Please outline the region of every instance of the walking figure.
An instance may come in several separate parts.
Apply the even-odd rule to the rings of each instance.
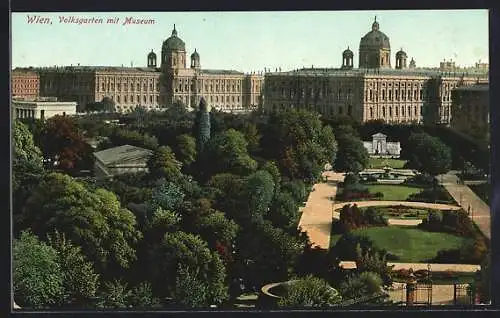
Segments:
[[[470,216],[471,209],[470,204],[468,207],[468,213]]]

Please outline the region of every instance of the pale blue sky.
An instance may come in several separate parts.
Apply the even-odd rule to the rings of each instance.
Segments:
[[[395,54],[401,47],[407,52],[409,59],[413,56],[418,66],[438,66],[443,59],[453,59],[460,66],[472,65],[478,61],[488,62],[488,10],[431,10],[413,11],[311,11],[289,12],[219,12],[117,13],[42,13],[38,14],[12,13],[12,67],[67,65],[103,65],[146,66],[146,55],[153,49],[160,56],[162,42],[170,36],[175,22],[179,38],[185,40],[188,57],[196,48],[200,55],[202,68],[213,69],[233,69],[246,72],[281,67],[283,71],[303,67],[339,67],[341,63],[341,53],[348,45],[354,53],[354,66],[357,67],[360,38],[370,30],[375,15],[380,25],[380,30],[390,37],[391,51],[391,64],[395,65]],[[92,17],[120,17],[121,22],[128,16],[155,19],[155,25],[120,25],[107,24],[93,25],[75,25],[60,23],[59,16]],[[51,16],[52,24],[27,24],[27,15]]]

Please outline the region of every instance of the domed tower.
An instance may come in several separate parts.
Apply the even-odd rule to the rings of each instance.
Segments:
[[[352,69],[353,67],[353,53],[348,47],[342,54],[342,65],[341,69]]]
[[[201,67],[200,61],[200,57],[198,53],[195,48],[195,50],[191,55],[191,68],[196,69],[200,69]]]
[[[156,68],[157,64],[157,57],[153,50],[151,50],[151,51],[147,56],[147,67],[150,68]]]
[[[409,64],[409,68],[412,69],[416,68],[416,63],[414,59],[412,58]]]
[[[161,67],[163,70],[168,69],[174,70],[184,68],[186,68],[186,56],[185,43],[177,36],[177,32],[174,23],[174,28],[172,32],[171,37],[164,41],[162,47],[162,54]]]
[[[402,49],[396,53],[396,69],[405,69],[407,66],[407,54]]]
[[[391,68],[390,59],[390,44],[389,37],[379,30],[379,23],[377,22],[375,16],[375,21],[373,22],[371,31],[361,38],[359,50],[359,68]]]

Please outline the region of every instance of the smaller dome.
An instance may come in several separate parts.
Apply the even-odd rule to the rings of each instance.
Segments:
[[[345,50],[344,50],[342,54],[344,55],[342,56],[346,56],[353,57],[353,53],[349,48],[349,47]]]
[[[197,51],[196,52],[196,48],[195,51],[191,54],[191,58],[194,59],[199,59],[200,57]]]
[[[148,55],[148,58],[156,58],[156,55],[152,49],[151,51]]]
[[[405,53],[401,48],[396,54],[397,57],[407,57],[406,51]]]

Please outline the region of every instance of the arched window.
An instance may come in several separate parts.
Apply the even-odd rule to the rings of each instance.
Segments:
[[[386,110],[384,105],[382,108],[382,117],[384,117],[385,119],[386,114]]]
[[[373,107],[370,107],[370,118],[373,118]]]
[[[348,107],[348,115],[351,116],[352,114],[352,107],[350,104]]]
[[[389,107],[389,117],[392,117],[392,107]]]

